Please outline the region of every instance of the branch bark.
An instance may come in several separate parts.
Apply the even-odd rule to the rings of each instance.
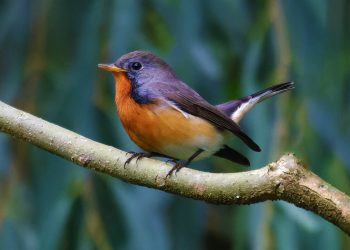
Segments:
[[[350,235],[350,197],[335,188],[305,168],[302,162],[292,154],[286,154],[277,161],[259,169],[240,173],[208,173],[186,168],[182,169],[174,176],[166,179],[166,175],[172,166],[158,160],[148,159],[134,160],[124,169],[124,164],[130,155],[124,151],[93,141],[75,133],[34,116],[23,111],[18,110],[0,101],[0,131],[11,135],[55,154],[79,165],[120,179],[124,181],[161,190],[191,198],[217,204],[248,204],[270,200],[284,200],[317,214],[341,228],[346,234]]]

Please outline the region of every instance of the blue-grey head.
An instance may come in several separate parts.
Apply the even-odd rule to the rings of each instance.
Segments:
[[[143,51],[134,51],[124,55],[118,59],[115,63],[109,64],[99,64],[98,67],[105,70],[110,71],[113,73],[125,72],[134,85],[140,86],[146,84],[150,82],[168,82],[168,81],[176,78],[175,74],[168,64],[158,57],[149,52]]]
[[[99,64],[98,67],[111,72],[116,76],[119,74],[126,74],[131,84],[131,89],[130,96],[137,102],[142,104],[151,103],[158,95],[156,85],[158,83],[170,85],[178,81],[174,73],[168,64],[158,57],[149,52],[141,51],[134,51],[120,57],[115,63],[109,64]]]

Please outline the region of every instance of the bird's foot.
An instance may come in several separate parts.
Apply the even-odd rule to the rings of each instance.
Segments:
[[[188,162],[189,161],[177,160],[173,159],[169,159],[168,161],[167,159],[167,162],[171,162],[175,163],[175,164],[168,173],[167,172],[166,178],[170,177],[174,172],[175,176],[177,172],[182,168],[187,166]]]
[[[152,153],[148,152],[127,152],[133,155],[127,159],[124,164],[124,168],[134,159],[136,158],[136,163],[142,158],[146,157],[150,157],[155,156]]]
[[[176,174],[181,168],[185,167],[190,164],[190,162],[200,154],[204,151],[202,149],[198,149],[197,151],[186,160],[178,160],[171,158],[168,160],[167,161],[167,162],[171,162],[175,163],[175,164],[171,170],[167,173],[166,178],[171,176],[174,172]]]

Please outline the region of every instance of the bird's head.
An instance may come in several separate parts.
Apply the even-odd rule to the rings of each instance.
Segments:
[[[134,51],[120,57],[115,63],[109,64],[99,64],[98,67],[104,70],[111,71],[114,75],[121,74],[126,74],[130,80],[138,85],[142,85],[148,82],[155,82],[159,81],[166,82],[175,77],[174,73],[168,64],[158,57],[149,52],[141,51]]]

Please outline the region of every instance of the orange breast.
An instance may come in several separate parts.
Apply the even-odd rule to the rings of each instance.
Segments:
[[[160,109],[156,104],[137,104],[130,96],[131,86],[130,82],[127,78],[125,73],[118,73],[115,75],[116,85],[116,94],[115,98],[118,114],[125,129],[129,136],[138,146],[147,151],[160,153],[180,159],[187,159],[196,151],[200,148],[206,151],[203,155],[204,156],[214,153],[222,146],[224,138],[214,126],[203,119],[189,115],[185,115],[170,106]]]

